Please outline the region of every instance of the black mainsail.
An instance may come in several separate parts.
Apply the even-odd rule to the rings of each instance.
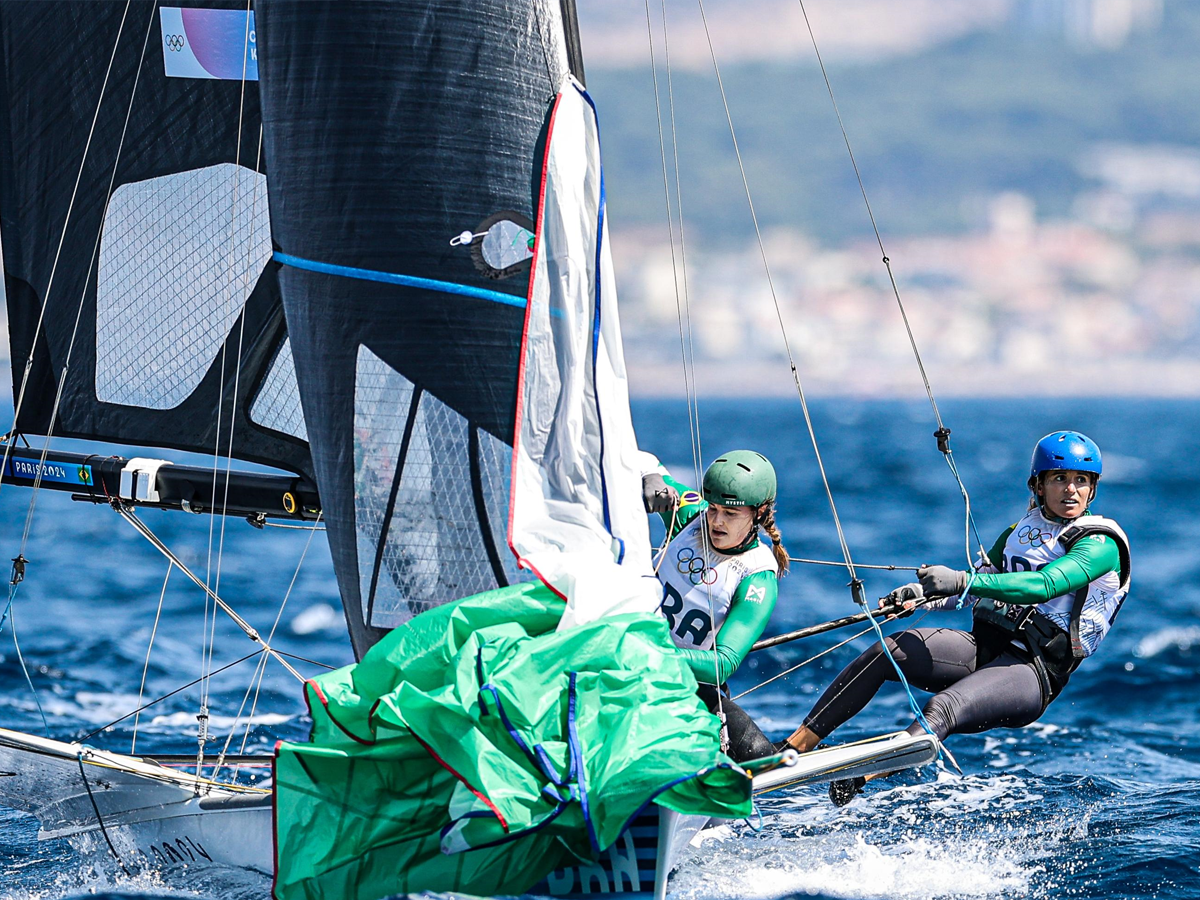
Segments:
[[[239,59],[251,37],[245,3],[210,2],[203,11],[143,2],[48,2],[0,4],[0,63],[0,212],[14,389],[20,404],[14,430],[213,453],[215,449],[237,456],[310,475],[312,470],[279,292],[261,155],[258,83],[245,76]],[[50,421],[61,380],[62,396],[55,421]]]
[[[570,69],[562,9],[546,0],[318,4],[267,0],[257,5],[265,147],[271,182],[271,211],[283,296],[305,410],[334,562],[356,652],[360,654],[383,633],[426,607],[522,579],[506,540],[514,416],[542,146],[552,100]]]

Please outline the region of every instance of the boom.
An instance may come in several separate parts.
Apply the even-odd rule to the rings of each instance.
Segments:
[[[12,447],[3,474],[4,483],[33,487],[41,469],[40,488],[70,492],[75,500],[105,503],[119,501],[132,506],[181,510],[198,514],[215,512],[249,518],[253,522],[274,518],[313,520],[322,512],[316,488],[300,476],[224,470],[175,464],[166,460],[53,451],[48,451],[42,464],[42,449]]]

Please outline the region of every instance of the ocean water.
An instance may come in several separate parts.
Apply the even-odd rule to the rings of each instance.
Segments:
[[[948,743],[965,774],[929,768],[871,784],[863,798],[838,811],[817,787],[776,795],[764,803],[761,831],[741,822],[714,829],[684,860],[673,882],[673,895],[689,898],[1188,898],[1200,896],[1200,676],[1200,556],[1194,550],[1194,515],[1200,504],[1200,471],[1195,462],[1200,406],[1192,401],[949,401],[942,406],[981,535],[987,544],[1025,509],[1028,450],[1039,435],[1065,426],[1085,430],[1104,447],[1106,471],[1096,509],[1122,522],[1134,545],[1134,589],[1111,634],[1039,722],[1026,728],[952,737]],[[202,593],[176,573],[162,590],[167,563],[111,511],[40,492],[25,555],[32,561],[13,610],[19,641],[52,737],[75,740],[134,709],[161,593],[162,607],[143,693],[154,698],[200,676],[206,626]],[[857,562],[899,565],[964,562],[964,503],[932,437],[932,415],[925,403],[825,400],[813,404],[816,429],[848,543]],[[253,528],[238,519],[214,524],[204,517],[147,512],[144,520],[201,574],[220,557],[220,592],[261,631],[270,632],[285,594],[274,643],[282,649],[333,665],[351,661],[324,538],[316,533],[298,570],[309,535],[301,531]],[[839,559],[836,535],[797,402],[708,401],[700,404],[701,459],[738,447],[758,448],[773,460],[780,474],[781,530],[793,556]],[[120,878],[59,842],[38,843],[34,819],[0,809],[0,899],[37,900],[88,895],[266,897],[266,881],[213,877],[190,883]],[[253,659],[216,675],[209,698],[212,730],[224,740],[243,705],[254,712],[248,732],[243,714],[230,747],[265,754],[277,738],[303,739],[308,728],[299,686],[275,664],[268,667],[255,701]],[[790,733],[832,675],[871,640],[868,635],[743,698],[769,735]],[[798,565],[783,583],[772,633],[854,612],[843,569]],[[683,402],[636,402],[638,437],[684,480],[696,469]],[[198,687],[174,695],[140,715],[138,751],[189,753],[195,748]],[[0,726],[38,733],[45,730],[6,626],[0,638]],[[797,643],[752,656],[733,681],[736,693],[825,649],[852,632]],[[911,716],[899,687],[891,685],[834,737],[850,740],[906,726]],[[0,493],[0,550],[16,556],[32,493],[7,486]],[[254,648],[225,618],[217,619],[213,665],[219,668]],[[128,752],[133,732],[130,719],[88,739],[96,746]],[[878,596],[907,579],[903,573],[863,571],[869,594]],[[942,624],[968,624],[963,613],[935,613]]]

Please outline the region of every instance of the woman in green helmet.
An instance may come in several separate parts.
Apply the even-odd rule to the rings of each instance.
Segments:
[[[727,719],[730,756],[738,762],[770,755],[776,751],[754,723],[733,701],[718,695],[718,689],[736,670],[767,625],[778,597],[778,578],[788,570],[788,557],[775,522],[776,475],[770,462],[759,453],[739,449],[720,456],[705,472],[701,494],[674,480],[661,465],[643,477],[643,495],[647,511],[659,514],[668,530],[668,543],[657,572],[665,593],[660,610],[667,620],[671,635],[700,685],[700,695],[714,711],[719,707]]]

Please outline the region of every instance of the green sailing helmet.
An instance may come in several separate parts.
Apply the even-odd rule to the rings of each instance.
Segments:
[[[735,450],[722,455],[709,466],[703,478],[703,496],[708,502],[724,506],[749,506],[756,507],[775,499],[777,487],[776,473],[768,459],[757,452],[746,450]]]

